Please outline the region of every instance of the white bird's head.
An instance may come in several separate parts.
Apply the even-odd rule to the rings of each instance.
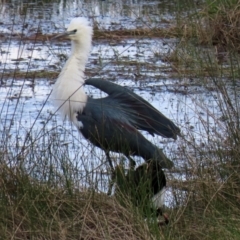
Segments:
[[[93,31],[92,27],[90,25],[89,21],[85,18],[81,17],[77,17],[72,19],[67,29],[67,31],[57,35],[58,36],[53,37],[52,40],[59,38],[67,38],[71,40],[73,44],[75,44],[77,48],[86,48],[90,50],[91,46]]]

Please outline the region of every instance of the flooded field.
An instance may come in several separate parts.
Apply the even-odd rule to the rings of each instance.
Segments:
[[[96,174],[86,176],[86,172],[93,172],[104,175],[103,179],[107,180],[105,175],[106,167],[104,153],[87,142],[68,121],[63,121],[52,105],[49,99],[52,87],[67,58],[70,51],[70,43],[66,41],[60,42],[50,41],[50,36],[63,31],[73,16],[84,16],[90,19],[95,27],[102,31],[109,30],[148,28],[165,28],[170,26],[171,15],[169,11],[173,3],[166,1],[121,1],[117,2],[97,1],[54,1],[47,3],[13,1],[1,4],[0,12],[3,17],[0,23],[1,52],[0,59],[1,82],[0,93],[0,116],[2,136],[1,140],[2,151],[7,151],[6,159],[10,165],[24,164],[35,177],[39,178],[39,172],[43,170],[43,166],[53,165],[54,171],[58,168],[64,169],[64,164],[69,163],[76,171],[69,173],[78,178],[81,185],[83,179],[88,178],[89,185],[96,184],[103,191],[107,188],[106,184],[97,180]],[[179,39],[139,37],[110,38],[94,38],[92,51],[86,69],[86,77],[95,77],[116,82],[116,83],[131,89],[148,101],[165,115],[174,121],[181,129],[183,137],[189,137],[189,142],[195,141],[196,145],[207,144],[210,133],[218,130],[218,119],[222,116],[217,104],[218,95],[213,91],[206,91],[205,87],[200,84],[197,78],[177,78],[171,64],[165,58],[173,52]],[[174,162],[177,170],[186,165],[186,163],[177,152],[181,143],[159,137],[145,136],[161,148]],[[36,163],[28,154],[25,160],[19,159],[26,147],[33,145],[39,150]],[[102,96],[102,93],[90,88],[86,88],[87,93],[95,97]],[[59,156],[64,156],[64,160],[48,155],[47,149],[58,152]],[[174,177],[184,179],[186,175],[175,173]],[[112,154],[118,163],[121,156],[117,154]],[[46,179],[49,172],[44,173],[40,178]],[[35,38],[38,34],[43,34],[41,40]],[[143,159],[137,159],[138,165]]]

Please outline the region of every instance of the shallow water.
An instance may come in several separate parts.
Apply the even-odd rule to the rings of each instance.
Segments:
[[[67,1],[62,0],[58,1],[11,1],[2,3],[0,7],[0,13],[2,17],[1,22],[3,27],[2,31],[11,33],[12,32],[19,33],[23,32],[27,34],[33,33],[37,29],[44,33],[55,31],[62,27],[62,29],[71,17],[78,16],[84,16],[93,20],[99,26],[97,27],[111,30],[124,28],[149,27],[164,26],[168,26],[166,19],[167,20],[172,18],[172,16],[169,12],[169,9],[173,9],[176,7],[174,2],[164,1],[128,0],[116,1],[118,2],[107,0],[103,1],[95,0],[86,0],[88,1],[79,0]]]
[[[0,35],[3,41],[1,42],[0,69],[2,73],[0,92],[0,115],[2,139],[0,139],[3,150],[8,149],[9,153],[6,160],[12,165],[19,164],[18,158],[9,158],[20,154],[23,146],[33,144],[39,151],[38,162],[33,162],[30,154],[25,163],[32,175],[39,178],[38,171],[42,173],[42,166],[51,164],[56,168],[63,169],[66,162],[77,170],[70,173],[81,181],[87,178],[88,186],[95,185],[97,180],[98,189],[106,191],[107,185],[106,164],[102,163],[105,155],[86,141],[68,121],[63,121],[48,99],[54,80],[49,77],[41,78],[26,78],[17,76],[17,71],[24,72],[44,71],[49,72],[59,72],[67,59],[71,43],[63,42],[36,41],[29,39],[25,41],[23,35],[28,37],[38,32],[45,34],[61,32],[71,17],[81,15],[88,17],[101,28],[111,29],[144,27],[167,26],[162,19],[171,19],[171,16],[167,10],[161,9],[163,5],[167,8],[170,3],[155,1],[122,1],[118,2],[97,1],[74,1],[70,4],[63,1],[54,1],[50,3],[22,2],[15,1],[2,4],[0,11],[3,17],[1,21]],[[198,144],[207,143],[209,133],[216,131],[216,121],[221,115],[218,109],[217,99],[214,91],[209,92],[194,79],[177,79],[171,77],[172,68],[163,58],[173,51],[178,40],[172,40],[160,38],[142,38],[133,39],[122,39],[115,41],[108,39],[104,40],[94,40],[92,51],[86,70],[86,77],[100,77],[106,80],[111,80],[123,86],[128,87],[148,101],[177,124],[181,128],[183,136],[190,136]],[[174,162],[177,169],[186,165],[185,161],[178,153],[179,143],[172,140],[154,137],[144,133],[148,139],[161,148]],[[59,156],[64,155],[64,159],[58,159],[47,155],[47,148],[58,152]],[[103,96],[101,92],[91,88],[86,88],[87,93],[95,97]],[[185,174],[174,174],[174,178],[185,179]],[[118,164],[121,157],[117,154],[111,154]],[[87,177],[86,171],[97,173]],[[142,159],[136,158],[138,164],[142,163]],[[104,181],[96,179],[100,176]],[[42,178],[47,178],[47,172]],[[6,73],[13,73],[7,76]]]

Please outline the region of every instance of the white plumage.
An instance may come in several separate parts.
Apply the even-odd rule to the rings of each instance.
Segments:
[[[87,96],[84,91],[83,86],[84,82],[84,74],[85,66],[87,62],[91,48],[92,36],[93,30],[86,18],[74,18],[70,23],[67,30],[67,35],[69,39],[71,39],[72,49],[71,54],[65,65],[62,70],[53,88],[51,99],[64,117],[67,116],[68,118],[76,123],[76,117],[74,117],[77,111],[81,113],[86,104]],[[57,36],[58,37],[62,35],[66,35],[66,32]]]
[[[164,188],[154,195],[151,200],[152,200],[153,204],[156,209],[164,207],[163,206],[165,201],[166,187],[164,187]]]

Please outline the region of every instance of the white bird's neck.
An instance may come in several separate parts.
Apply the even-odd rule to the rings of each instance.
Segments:
[[[85,43],[84,46],[81,46],[80,43],[75,42],[71,41],[71,55],[69,59],[70,60],[71,58],[75,59],[77,64],[78,64],[78,69],[82,71],[83,72],[85,71],[85,67],[88,60],[89,55],[91,48],[91,43],[89,44]],[[65,67],[67,64],[66,62],[66,64]]]
[[[62,70],[53,88],[52,96],[53,100],[61,113],[65,116],[67,116],[72,120],[75,116],[76,112],[82,112],[86,104],[87,99],[87,95],[85,94],[83,86],[85,81],[84,78],[84,72],[85,68],[88,58],[91,47],[91,42],[85,44],[85,46],[78,43],[72,41],[72,49],[71,54],[65,65]]]

